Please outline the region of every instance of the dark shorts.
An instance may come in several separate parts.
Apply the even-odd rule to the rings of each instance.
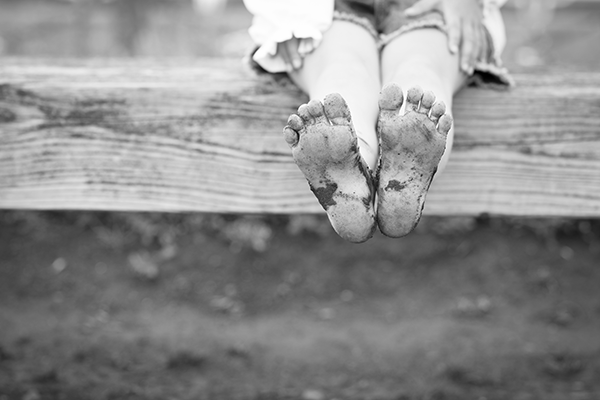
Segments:
[[[444,17],[440,12],[435,11],[412,18],[406,17],[403,12],[419,0],[335,0],[334,20],[340,20],[354,23],[369,31],[376,39],[379,46],[383,47],[402,34],[418,29],[433,28],[446,32]],[[470,78],[472,84],[481,86],[508,87],[513,83],[506,69],[502,67],[500,56],[499,41],[504,39],[493,36],[485,24],[502,24],[501,20],[484,21],[481,25],[485,33],[480,48],[480,53],[477,58],[474,74]],[[502,25],[500,31],[504,31]]]

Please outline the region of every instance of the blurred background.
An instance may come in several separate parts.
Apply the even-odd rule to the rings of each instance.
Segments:
[[[63,57],[182,57],[221,56],[242,57],[252,44],[246,32],[251,19],[240,0],[0,0],[0,56]],[[505,53],[505,63],[512,69],[553,65],[589,69],[597,67],[599,63],[600,17],[599,0],[510,0],[503,9],[508,33],[508,46]]]
[[[424,218],[414,233],[397,241],[377,235],[366,244],[352,245],[338,238],[323,215],[298,216],[24,211],[1,210],[0,215],[0,400],[78,399],[244,399],[505,400],[600,400],[600,221],[588,219],[538,219],[485,217]],[[252,45],[246,31],[252,19],[238,0],[0,0],[0,64],[3,57],[70,58],[95,57],[146,57],[186,59],[202,57],[242,57]],[[512,71],[560,70],[597,72],[600,65],[600,1],[512,0],[503,10],[509,38],[504,61]]]

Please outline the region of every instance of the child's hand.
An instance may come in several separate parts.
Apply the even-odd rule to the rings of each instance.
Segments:
[[[294,70],[300,69],[302,65],[302,58],[300,54],[299,48],[300,42],[298,38],[292,37],[291,39],[277,44],[277,54],[280,54],[286,65],[286,69],[289,73]]]
[[[482,24],[483,16],[482,8],[479,0],[421,0],[405,11],[405,15],[409,17],[415,17],[431,11],[437,10],[443,13],[446,23],[449,42],[449,49],[452,54],[457,53],[460,45],[460,67],[463,72],[467,74],[473,73],[475,63],[480,52],[485,33],[484,33]]]

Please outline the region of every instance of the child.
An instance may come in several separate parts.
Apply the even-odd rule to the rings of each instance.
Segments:
[[[426,194],[436,171],[442,171],[448,159],[453,139],[451,108],[453,94],[468,83],[509,85],[510,81],[500,62],[499,55],[504,45],[504,30],[499,8],[503,0],[245,0],[246,6],[255,16],[250,32],[258,47],[252,59],[269,73],[287,72],[292,81],[310,96],[311,102],[300,106],[297,113],[290,116],[283,136],[292,149],[294,160],[307,179],[311,189],[327,213],[333,227],[340,236],[352,242],[364,242],[372,236],[377,224],[384,235],[400,238],[413,230],[420,218]]]

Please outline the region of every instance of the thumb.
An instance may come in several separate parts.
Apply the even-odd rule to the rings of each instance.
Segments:
[[[439,5],[439,0],[420,0],[412,6],[404,11],[404,15],[408,17],[415,17],[434,10],[437,10]]]

